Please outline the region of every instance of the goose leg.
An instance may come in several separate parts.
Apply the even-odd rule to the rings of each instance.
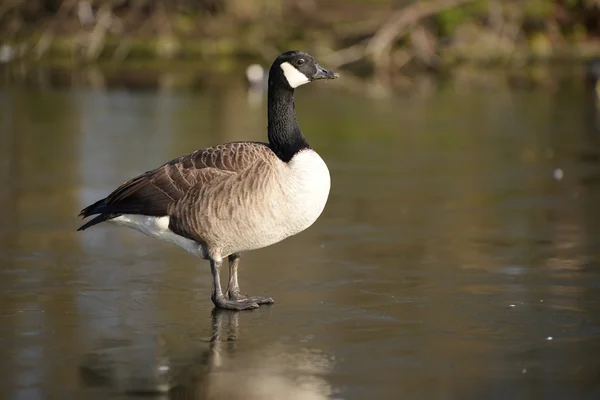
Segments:
[[[258,304],[250,299],[237,301],[225,297],[222,292],[220,280],[220,269],[222,264],[222,260],[215,260],[211,259],[210,261],[212,277],[213,277],[213,287],[211,299],[216,307],[233,310],[241,310],[259,308]]]
[[[269,297],[255,296],[248,296],[240,293],[239,285],[238,280],[238,268],[239,264],[240,256],[239,254],[233,254],[228,257],[229,261],[229,281],[227,293],[227,297],[231,300],[242,302],[250,301],[257,304],[270,304],[275,303],[273,299]]]

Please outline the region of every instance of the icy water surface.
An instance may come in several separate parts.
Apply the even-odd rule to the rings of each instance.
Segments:
[[[215,312],[210,301],[210,273],[208,263],[137,233],[105,224],[78,234],[78,210],[103,196],[126,179],[194,149],[233,140],[265,140],[265,98],[249,97],[242,85],[217,81],[195,90],[166,93],[148,90],[65,88],[7,85],[0,94],[0,393],[2,399],[132,398],[146,392],[161,398],[204,399],[600,399],[600,133],[595,129],[590,99],[576,79],[547,89],[466,89],[453,83],[424,93],[405,92],[379,101],[343,88],[342,80],[329,85],[316,84],[297,91],[297,111],[305,135],[330,166],[333,188],[324,214],[310,229],[277,245],[243,255],[240,273],[242,291],[252,294],[273,296],[277,304],[246,313]]]

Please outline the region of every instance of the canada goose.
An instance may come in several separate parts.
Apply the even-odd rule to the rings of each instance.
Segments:
[[[245,72],[247,85],[247,99],[248,103],[251,107],[255,108],[261,105],[264,93],[267,88],[268,75],[260,64],[252,64],[247,67]]]
[[[279,56],[271,66],[268,84],[268,143],[250,142],[234,142],[197,150],[140,175],[123,184],[105,198],[83,209],[80,214],[83,218],[99,214],[77,230],[84,230],[101,222],[108,221],[135,229],[145,234],[177,245],[194,254],[210,261],[213,282],[211,298],[216,307],[236,310],[251,309],[274,302],[270,297],[247,296],[240,293],[238,279],[239,253],[268,246],[303,231],[314,223],[324,209],[330,189],[330,176],[326,164],[310,146],[301,131],[296,118],[294,103],[294,88],[318,79],[333,79],[338,75],[319,66],[309,54],[292,50]],[[229,281],[226,293],[221,292],[220,269],[225,257],[229,263]]]
[[[258,90],[263,90],[263,88],[266,88],[266,81],[268,77],[268,74],[266,74],[263,67],[259,64],[250,64],[246,69],[245,73],[247,82],[249,87]]]

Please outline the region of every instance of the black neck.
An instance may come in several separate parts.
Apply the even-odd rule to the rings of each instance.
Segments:
[[[302,150],[310,147],[297,122],[294,103],[294,89],[269,82],[268,97],[268,137],[271,148],[280,159],[285,162],[289,162],[295,154]]]

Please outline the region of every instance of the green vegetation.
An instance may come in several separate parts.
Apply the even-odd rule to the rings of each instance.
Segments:
[[[141,60],[195,60],[239,57],[270,60],[284,49],[299,48],[308,50],[332,67],[354,67],[362,71],[385,70],[397,71],[408,68],[442,69],[460,63],[503,64],[585,57],[600,54],[600,0],[434,0],[412,1],[375,0],[327,1],[301,0],[5,0],[0,3],[0,61],[19,59],[67,59],[78,62]]]

